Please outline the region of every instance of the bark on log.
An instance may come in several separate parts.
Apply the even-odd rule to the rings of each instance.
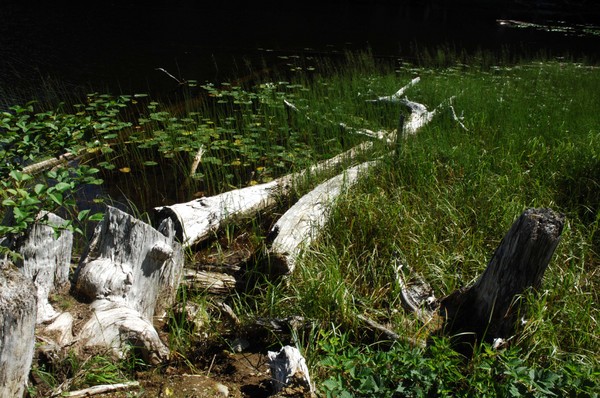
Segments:
[[[237,281],[235,277],[225,273],[205,271],[198,271],[186,269],[185,274],[184,283],[193,290],[197,290],[212,294],[220,294],[224,295],[233,292],[237,285]]]
[[[150,226],[115,208],[109,207],[102,222],[97,226],[93,239],[76,272],[75,293],[94,301],[92,307],[96,311],[83,327],[80,336],[86,346],[102,345],[114,348],[120,355],[128,343],[141,348],[142,352],[151,363],[158,363],[168,357],[168,350],[160,340],[151,322],[155,313],[161,314],[173,303],[180,280],[183,264],[183,252],[180,244],[176,242],[172,223],[168,219],[156,230]]]
[[[558,244],[564,223],[564,216],[549,209],[528,209],[516,221],[503,239],[484,272],[472,287],[456,291],[441,300],[440,312],[445,318],[445,326],[444,333],[453,335],[459,333],[463,336],[470,336],[476,340],[492,341],[496,338],[505,338],[512,335],[521,306],[517,298],[528,288],[539,288],[543,275]]]
[[[35,340],[34,336],[37,310],[36,289],[31,280],[18,271],[12,264],[6,261],[0,260],[0,397],[22,397],[24,394],[33,356]]]
[[[372,143],[366,142],[331,159],[321,162],[304,171],[285,176],[270,182],[231,191],[210,197],[197,199],[189,202],[154,208],[154,222],[159,223],[170,218],[174,223],[177,239],[186,247],[192,246],[205,240],[215,233],[224,225],[237,219],[248,218],[275,205],[279,196],[288,194],[294,183],[310,174],[330,170],[366,151],[372,147]]]
[[[333,202],[341,195],[344,190],[349,188],[357,182],[360,176],[364,175],[376,162],[370,161],[351,168],[319,185],[312,191],[304,196],[279,219],[270,232],[267,238],[271,243],[267,253],[271,271],[280,274],[289,274],[293,272],[296,261],[303,249],[309,245],[319,234],[328,219]]]
[[[37,290],[37,323],[42,323],[53,319],[59,315],[48,301],[49,294],[59,290],[68,284],[73,238],[72,231],[61,229],[56,237],[54,227],[58,227],[64,224],[65,220],[51,212],[40,215],[37,219],[46,218],[45,223],[37,222],[17,249],[24,259],[17,262],[17,266],[22,270],[23,274],[32,280]]]
[[[288,390],[296,396],[303,396],[306,394],[312,394],[314,391],[310,378],[306,361],[297,348],[289,346],[285,346],[278,352],[268,351],[269,366],[271,370],[274,391],[276,394],[284,390]]]

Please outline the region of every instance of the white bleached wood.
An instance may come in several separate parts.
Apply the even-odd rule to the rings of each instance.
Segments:
[[[131,346],[139,351],[146,362],[155,365],[161,363],[169,358],[169,349],[161,340],[151,321],[145,318],[137,311],[128,307],[106,300],[97,300],[91,306],[94,313],[83,326],[78,335],[84,345],[90,347],[102,347],[111,348],[116,355],[123,356]]]
[[[159,228],[161,232],[125,213],[115,208],[108,207],[103,221],[98,225],[91,243],[77,270],[76,276],[75,291],[80,295],[94,301],[92,305],[94,312],[79,334],[82,344],[89,346],[99,345],[113,348],[119,353],[130,345],[140,347],[148,360],[152,363],[157,363],[168,358],[168,350],[160,340],[152,325],[152,320],[155,313],[161,314],[173,303],[176,291],[180,281],[183,265],[183,253],[181,245],[175,241],[171,220],[166,220]]]
[[[273,389],[276,394],[287,388],[291,388],[295,393],[299,393],[301,389],[306,395],[314,392],[307,365],[305,359],[297,348],[290,346],[285,346],[278,352],[268,351],[269,366],[271,371]]]
[[[281,217],[271,230],[269,238],[272,242],[268,251],[269,260],[273,271],[285,274],[293,272],[296,261],[302,250],[306,247],[316,238],[327,221],[334,201],[347,189],[356,183],[361,175],[366,174],[367,170],[377,163],[374,161],[370,161],[351,168],[319,185],[309,193],[304,196]]]
[[[0,397],[22,397],[24,394],[33,356],[35,340],[34,335],[36,320],[37,305],[36,301],[36,289],[31,280],[20,272],[9,262],[0,259]]]
[[[371,143],[365,142],[333,158],[318,163],[303,171],[285,176],[271,182],[243,188],[223,193],[215,196],[197,199],[189,202],[154,208],[155,219],[159,222],[170,218],[174,223],[177,237],[186,248],[206,240],[224,225],[234,220],[250,217],[275,205],[279,196],[288,194],[293,183],[311,174],[331,170],[371,148]]]
[[[408,89],[416,84],[420,81],[420,77],[416,77],[410,82],[406,85],[401,88],[395,93],[391,95],[387,96],[381,96],[373,100],[369,100],[366,102],[401,102],[403,96]]]
[[[64,226],[65,220],[52,213],[43,213],[38,217],[40,221],[45,218],[44,223],[37,222],[17,249],[24,259],[16,264],[26,276],[31,279],[36,287],[38,307],[37,314],[37,323],[42,323],[53,319],[59,315],[50,304],[48,300],[49,295],[67,285],[70,266],[73,237],[72,232],[64,229],[55,231],[55,227]]]
[[[140,383],[136,381],[121,383],[106,385],[98,385],[90,387],[85,389],[63,393],[61,396],[74,398],[94,396],[95,395],[113,392],[120,391],[128,390],[134,388],[139,387]]]
[[[74,320],[73,316],[68,312],[63,312],[58,316],[48,325],[44,328],[42,333],[45,335],[52,336],[54,341],[61,347],[64,347],[72,343],[74,337],[72,331]]]

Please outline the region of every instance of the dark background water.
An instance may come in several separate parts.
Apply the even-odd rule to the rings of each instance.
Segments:
[[[177,83],[156,68],[163,67],[178,78],[220,82],[277,61],[277,56],[285,54],[313,54],[324,55],[350,49],[370,48],[375,55],[410,58],[415,56],[415,49],[443,45],[470,51],[482,49],[529,53],[544,49],[552,56],[566,54],[595,61],[600,53],[600,40],[594,35],[582,37],[576,33],[550,32],[534,29],[517,29],[499,25],[497,19],[513,19],[544,24],[566,21],[571,27],[597,23],[600,6],[584,1],[444,1],[346,1],[248,2],[241,4],[224,0],[219,2],[174,1],[160,3],[136,1],[69,2],[57,0],[33,6],[28,2],[4,0],[0,12],[0,104],[23,102],[34,97],[57,96],[95,90],[122,93],[144,92],[161,93],[173,90]]]

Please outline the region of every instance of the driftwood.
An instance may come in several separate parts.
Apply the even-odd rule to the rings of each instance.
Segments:
[[[58,314],[48,301],[49,294],[65,287],[69,283],[68,279],[70,268],[71,255],[73,240],[73,232],[66,230],[54,230],[64,224],[65,220],[52,213],[43,213],[37,219],[46,219],[44,223],[38,222],[32,228],[18,248],[19,253],[23,256],[23,261],[18,261],[16,265],[20,268],[24,275],[31,279],[36,287],[38,307],[37,312],[37,324],[54,319]]]
[[[527,209],[512,226],[500,244],[484,272],[472,287],[456,291],[441,300],[440,311],[445,320],[444,333],[452,335],[471,336],[478,340],[492,341],[497,338],[511,337],[522,305],[518,301],[520,295],[530,288],[536,289],[540,286],[543,275],[558,244],[564,223],[564,216],[549,209]]]
[[[135,381],[130,382],[104,385],[98,385],[84,389],[75,391],[68,392],[61,395],[61,396],[66,397],[87,397],[107,393],[119,391],[125,391],[130,389],[139,387],[139,382]]]
[[[288,194],[294,182],[300,180],[310,174],[330,170],[351,159],[371,148],[372,144],[367,142],[360,145],[333,158],[319,163],[304,171],[282,177],[268,183],[251,186],[223,193],[215,196],[197,199],[189,202],[154,208],[154,214],[155,224],[170,218],[174,224],[177,238],[186,247],[192,246],[205,240],[214,234],[224,225],[237,219],[247,218],[276,205],[278,197]]]
[[[314,390],[310,378],[306,361],[297,348],[289,346],[285,346],[278,352],[268,351],[269,365],[271,372],[273,387],[275,394],[282,392],[287,394],[288,390],[291,394],[289,395],[302,396],[314,393]]]
[[[180,279],[183,265],[183,252],[180,244],[176,242],[172,225],[167,219],[158,231],[150,226],[115,208],[109,207],[102,222],[97,227],[92,241],[76,272],[75,292],[80,296],[93,301],[92,306],[94,313],[82,328],[79,337],[84,345],[112,347],[119,355],[130,345],[140,349],[146,360],[152,363],[161,362],[168,357],[169,350],[160,340],[152,322],[155,313],[162,314],[173,302]]]
[[[330,209],[335,200],[341,193],[343,187],[348,188],[358,181],[359,174],[364,172],[377,163],[373,160],[354,167],[316,187],[313,191],[303,197],[279,219],[271,231],[268,238],[271,243],[267,252],[271,271],[284,274],[293,272],[295,263],[303,248],[307,247],[318,235],[328,219]],[[411,112],[406,123],[402,122],[395,135],[389,135],[384,132],[374,132],[367,130],[360,130],[360,132],[374,137],[384,139],[389,143],[396,141],[402,132],[402,138],[409,134],[414,134],[431,120],[442,104],[430,112],[424,105],[402,98],[406,90],[420,80],[417,78],[391,96],[381,97],[373,101],[385,101],[398,102],[408,107]]]
[[[372,160],[349,169],[343,173],[326,181],[304,196],[279,219],[272,229],[267,238],[271,243],[267,252],[271,269],[274,273],[288,274],[293,272],[297,258],[301,253],[302,249],[306,247],[317,237],[327,221],[333,203],[340,194],[358,181],[360,176],[364,175],[376,162]]]
[[[235,277],[226,273],[205,271],[198,271],[186,269],[184,273],[184,281],[185,285],[195,290],[201,291],[212,294],[227,294],[233,292],[237,285],[237,281]]]
[[[0,260],[0,397],[23,397],[33,357],[35,339],[34,334],[36,322],[36,288],[30,279],[26,277],[20,272],[8,261]]]
[[[347,161],[366,151],[372,147],[372,142],[365,142],[335,157],[319,163],[306,170],[285,176],[271,182],[235,190],[210,197],[197,199],[189,202],[154,208],[154,215],[155,223],[159,223],[168,218],[173,221],[177,237],[184,246],[188,247],[201,242],[211,236],[224,225],[237,219],[247,218],[274,206],[280,196],[289,194],[290,190],[294,183],[311,174],[332,170]],[[376,98],[373,102],[382,101],[398,102],[409,108],[411,113],[403,130],[403,134],[413,134],[432,119],[439,107],[430,112],[424,105],[403,98],[404,93],[411,87],[419,82],[420,78],[415,78],[408,84],[390,96]],[[380,131],[376,132],[364,129],[354,129],[343,124],[339,124],[343,128],[361,134],[393,143],[396,139],[393,132]],[[299,112],[298,107],[286,100],[285,105],[294,112]]]

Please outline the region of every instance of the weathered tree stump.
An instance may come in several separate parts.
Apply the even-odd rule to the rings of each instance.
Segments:
[[[113,348],[119,354],[130,345],[141,349],[147,360],[152,363],[160,362],[168,357],[168,349],[160,340],[152,322],[155,313],[161,314],[173,303],[176,291],[180,281],[183,264],[183,253],[181,245],[175,241],[175,235],[171,221],[167,219],[158,230],[115,208],[109,207],[102,222],[97,227],[93,239],[76,272],[75,292],[80,296],[93,301],[92,306],[94,313],[83,327],[79,335],[84,344],[90,346],[100,345]]]
[[[36,289],[31,280],[20,272],[8,261],[0,260],[0,397],[22,397],[24,394],[33,356],[35,340],[34,336],[36,321],[37,304]]]
[[[46,218],[45,223],[39,222],[35,224],[17,249],[24,259],[16,263],[26,277],[31,279],[36,287],[38,304],[37,315],[37,323],[42,323],[53,319],[59,315],[50,304],[48,300],[50,293],[57,291],[68,285],[73,237],[72,232],[64,229],[60,230],[55,235],[55,229],[63,225],[65,220],[52,213],[45,213],[40,215],[38,219]]]
[[[518,301],[520,295],[530,288],[539,289],[543,275],[558,244],[564,223],[564,216],[549,209],[527,209],[512,226],[500,244],[484,272],[474,285],[468,288],[457,290],[440,301],[440,312],[445,319],[444,333],[451,335],[461,334],[468,341],[491,341],[497,338],[507,338],[513,334],[517,318],[522,307]]]

